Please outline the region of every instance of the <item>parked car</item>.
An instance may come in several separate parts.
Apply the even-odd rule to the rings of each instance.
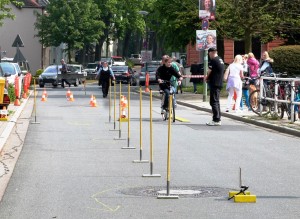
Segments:
[[[135,71],[133,71],[133,69],[128,66],[112,66],[112,70],[114,74],[116,81],[117,82],[115,83],[124,82],[133,86],[136,86],[137,84],[136,76],[135,75]]]
[[[141,65],[142,68],[146,66],[146,65],[149,66],[157,66],[157,67],[161,65],[161,61],[159,60],[153,60],[151,61],[143,62]]]
[[[4,83],[3,101],[1,102],[0,103],[0,109],[2,110],[5,105],[6,109],[8,109],[8,105],[10,104],[10,98],[8,94],[7,85],[8,84]],[[1,79],[5,81],[6,82],[5,76],[6,77],[10,75],[5,74],[1,66],[0,67],[0,75]]]
[[[48,84],[52,84],[53,87],[57,87],[58,85],[58,75],[60,72],[61,65],[50,65],[52,66],[48,66],[39,77],[39,87],[41,87],[41,88]]]
[[[47,84],[51,84],[53,87],[57,87],[60,83],[61,85],[61,73],[60,71],[61,65],[49,65],[39,77],[39,87],[43,87]],[[80,79],[84,78],[85,71],[84,70],[80,71],[79,69],[83,66],[79,65],[68,64],[68,71],[67,78],[68,82],[76,86],[80,83]]]
[[[101,58],[101,62],[107,61],[105,62],[107,62],[109,67],[111,68],[112,66],[113,61],[112,58]]]
[[[131,57],[128,59],[135,65],[141,65],[142,63],[142,59],[141,54],[131,54]]]
[[[76,73],[80,75],[82,75],[82,77],[78,77],[78,80],[76,80],[76,84],[79,84],[83,83],[84,79],[85,78],[87,77],[87,73],[81,64],[70,64],[68,65],[69,71]]]
[[[19,64],[22,74],[25,75],[29,72],[30,72],[30,69],[28,61],[22,61],[17,63]],[[1,62],[8,62],[13,63],[14,58],[3,57],[1,60]]]
[[[119,56],[113,56],[111,57],[112,59],[112,65],[120,65],[125,66],[126,65],[126,61],[123,57]]]
[[[85,69],[84,70],[86,73],[87,71],[87,79],[95,79],[96,73],[96,71],[98,63],[88,63]]]
[[[145,85],[146,77],[146,72],[149,72],[149,84],[152,83],[157,83],[156,71],[158,67],[159,66],[147,66],[147,70],[146,67],[144,67],[142,68],[140,73],[139,76],[139,84],[140,86],[144,86]]]
[[[17,64],[19,63],[5,62],[1,62],[0,64],[2,69],[4,73],[4,74],[8,74],[11,75],[7,77],[7,82],[10,84],[14,84],[15,82],[15,80],[16,76],[20,76],[22,72],[19,65]]]

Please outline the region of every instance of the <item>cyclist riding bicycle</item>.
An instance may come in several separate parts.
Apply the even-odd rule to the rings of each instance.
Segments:
[[[164,56],[162,61],[162,65],[158,68],[156,73],[160,89],[164,92],[165,96],[164,102],[161,110],[161,114],[165,112],[163,111],[168,109],[169,98],[170,94],[170,86],[172,89],[172,87],[171,83],[170,85],[171,77],[174,76],[181,81],[182,79],[181,75],[171,66],[172,60],[170,57],[166,56]],[[174,93],[174,89],[171,90],[173,90]]]

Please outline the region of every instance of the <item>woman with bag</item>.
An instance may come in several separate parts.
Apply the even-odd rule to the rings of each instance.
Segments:
[[[236,113],[241,112],[239,108],[242,95],[242,79],[244,78],[243,74],[242,57],[241,55],[236,55],[233,63],[229,65],[225,72],[225,78],[223,79],[226,79],[226,75],[228,75],[227,80],[227,84],[226,89],[229,93],[227,103],[226,112],[229,112],[234,94],[235,91],[237,95],[235,111]]]

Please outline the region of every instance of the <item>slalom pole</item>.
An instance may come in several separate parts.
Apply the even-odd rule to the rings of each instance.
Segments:
[[[131,89],[130,84],[128,84],[128,134],[127,143],[127,147],[122,147],[122,149],[135,149],[135,147],[130,147],[130,87]]]
[[[137,163],[146,163],[150,161],[146,160],[142,160],[142,149],[143,151],[142,142],[142,89],[141,85],[139,90],[140,96],[140,158],[139,160],[135,160],[132,162]]]
[[[160,199],[178,199],[179,197],[175,195],[170,195],[170,167],[171,161],[170,163],[171,143],[171,115],[170,115],[172,104],[173,95],[171,94],[170,93],[169,100],[169,110],[168,127],[168,144],[167,161],[167,188],[166,195],[158,195],[157,198]]]
[[[119,131],[118,129],[119,133],[119,138],[113,138],[116,140],[125,140],[127,139],[122,139],[121,136],[121,80],[119,84],[119,90],[120,88],[119,93]]]
[[[35,117],[35,121],[33,122],[30,123],[33,124],[39,124],[41,123],[36,121],[37,119],[36,118],[37,118],[36,113],[36,95],[37,97],[36,92],[36,78],[34,78],[34,116],[35,114],[34,118]]]
[[[114,81],[114,111],[113,109],[114,113],[114,116],[113,114],[114,118],[114,123],[113,121],[114,125],[114,129],[110,130],[111,131],[119,131],[117,130],[116,129],[116,84]]]
[[[161,177],[161,175],[159,174],[153,174],[153,140],[152,123],[152,90],[150,87],[150,174],[144,174],[141,176],[146,177]]]
[[[109,78],[109,124],[111,121],[111,78]]]

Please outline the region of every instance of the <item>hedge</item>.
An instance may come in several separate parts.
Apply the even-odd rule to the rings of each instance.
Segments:
[[[287,72],[290,77],[300,76],[300,45],[295,45],[291,46],[282,46],[274,48],[271,50],[269,52],[270,57],[274,59],[274,63],[272,64],[273,70],[276,73],[283,72]]]

